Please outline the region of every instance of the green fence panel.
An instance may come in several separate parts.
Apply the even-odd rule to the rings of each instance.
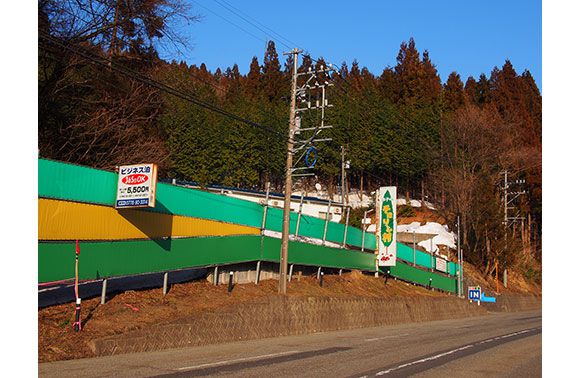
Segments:
[[[457,264],[452,262],[449,262],[448,266],[449,272],[450,275],[455,276],[457,275]]]
[[[432,255],[428,253],[425,253],[420,251],[416,251],[416,265],[424,267],[429,269],[434,268],[434,264]]]
[[[344,249],[333,248],[310,244],[295,242],[290,241],[289,245],[288,258],[289,263],[294,264],[314,266],[319,266],[333,268],[354,269],[366,271],[375,271],[375,255],[370,253],[361,252]],[[280,253],[281,239],[265,238],[263,259],[268,261],[277,262],[280,260]]]
[[[325,219],[302,215],[300,222],[299,235],[319,239],[323,239],[324,235]],[[280,232],[282,231],[283,217],[283,210],[276,208],[269,208],[266,225],[266,229]],[[327,229],[326,240],[341,244],[344,239],[344,224],[329,221]],[[349,226],[347,234],[347,244],[353,246],[358,247],[362,247],[362,230]],[[365,249],[374,250],[376,245],[376,239],[374,234],[365,233]],[[295,234],[298,215],[297,213],[292,212],[290,218],[290,233]]]
[[[397,243],[397,258],[408,262],[413,264],[414,255],[413,248],[401,243]],[[433,268],[432,257],[429,253],[423,252],[415,249],[415,264],[429,269]]]
[[[413,249],[410,247],[404,244],[400,243],[397,242],[397,258],[400,259],[411,262],[413,261]]]
[[[457,287],[456,279],[440,275],[436,273],[432,273],[412,266],[398,260],[396,266],[388,267],[390,270],[390,275],[404,280],[417,283],[425,286],[429,286],[429,279],[432,278],[432,287],[449,292],[456,293]],[[382,267],[381,270],[386,271],[387,267]]]
[[[263,206],[253,202],[198,190],[180,187],[164,183],[157,183],[157,199],[155,208],[147,211],[152,211],[219,221],[256,227],[261,227],[263,211]],[[38,193],[39,197],[53,198],[114,206],[117,181],[117,174],[110,172],[44,159],[39,159],[39,178]],[[324,232],[324,220],[309,216],[303,215],[301,219],[299,235],[322,239]],[[283,210],[269,207],[266,228],[270,230],[281,232],[283,221]],[[337,243],[343,243],[344,225],[329,221],[327,233],[327,240]],[[347,239],[348,244],[358,247],[362,246],[362,231],[354,227],[349,227]],[[369,249],[375,249],[374,235],[367,234],[365,240],[365,247]],[[297,219],[297,213],[291,212],[290,232],[295,233]]]
[[[236,236],[234,237],[206,237],[158,240],[128,241],[94,242],[80,242],[79,273],[79,278],[83,280],[117,276],[122,276],[178,269],[189,267],[225,264],[256,260],[260,258],[260,236]],[[39,282],[48,282],[74,278],[75,248],[75,242],[64,242],[50,243],[39,243],[38,263]]]
[[[88,202],[97,204],[114,205],[116,193],[117,179],[117,175],[111,172],[75,165],[43,159],[38,159],[38,196],[51,198],[64,199],[81,202]]]
[[[435,262],[431,254],[416,250],[416,265],[424,267],[430,269],[435,267]],[[397,243],[397,258],[413,264],[413,248],[401,243]],[[457,275],[457,264],[452,262],[448,263],[449,274],[453,276]]]
[[[222,265],[261,260],[278,262],[280,254],[280,239],[257,236],[231,236],[229,237],[206,237],[159,240],[89,242],[80,242],[79,279],[86,280],[131,275],[203,266]],[[365,253],[295,242],[290,242],[289,251],[289,262],[296,264],[349,269],[374,270],[374,255]],[[75,249],[75,242],[43,242],[38,245],[38,259],[39,283],[70,279],[74,277]]]

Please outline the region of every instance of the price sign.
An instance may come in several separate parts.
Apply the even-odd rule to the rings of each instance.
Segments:
[[[119,167],[119,173],[116,199],[115,204],[115,208],[151,207],[155,207],[155,200],[157,176],[157,166],[154,164],[139,164],[137,165],[129,165]]]

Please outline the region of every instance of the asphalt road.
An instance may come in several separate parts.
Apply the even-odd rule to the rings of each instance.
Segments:
[[[532,377],[541,376],[541,312],[497,313],[482,317],[440,321],[282,337],[181,349],[39,364],[40,377],[184,377],[207,376],[263,377],[277,376],[284,377],[360,377],[388,376],[405,377]]]

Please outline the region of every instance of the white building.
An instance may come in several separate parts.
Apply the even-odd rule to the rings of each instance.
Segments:
[[[339,223],[343,213],[343,207],[340,202],[330,201],[330,211],[329,208],[329,200],[312,196],[309,195],[312,193],[305,193],[302,202],[302,214],[316,217],[322,219],[326,219],[327,210],[329,211],[330,221]],[[245,200],[265,205],[266,199],[266,192],[256,191],[252,190],[227,187],[214,186],[210,186],[203,189],[207,191]],[[268,206],[283,209],[284,205],[284,195],[280,193],[276,193],[270,192],[268,198]],[[300,205],[301,197],[301,193],[293,193],[291,200],[291,211],[298,212]],[[197,189],[201,189],[201,187],[197,185],[180,184],[173,181],[174,184]]]

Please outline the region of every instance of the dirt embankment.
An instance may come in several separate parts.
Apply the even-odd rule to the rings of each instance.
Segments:
[[[229,311],[234,308],[243,308],[245,303],[268,302],[278,291],[278,282],[274,280],[264,280],[259,285],[251,284],[236,285],[231,293],[227,293],[227,285],[215,286],[205,280],[173,285],[168,295],[163,298],[161,289],[125,292],[108,299],[106,305],[100,305],[100,298],[94,298],[83,301],[82,310],[83,331],[78,333],[73,331],[74,304],[70,303],[41,309],[38,313],[39,339],[39,361],[42,362],[95,356],[95,341],[115,335],[129,335],[139,330],[147,330],[164,324],[177,323],[187,323],[189,319],[216,312]],[[315,277],[302,277],[300,281],[293,280],[288,287],[289,297],[294,299],[333,300],[344,302],[350,300],[382,300],[390,298],[421,300],[425,302],[452,299],[450,295],[390,279],[386,285],[383,279],[355,272],[351,272],[338,276],[324,276],[324,286],[320,287]]]

